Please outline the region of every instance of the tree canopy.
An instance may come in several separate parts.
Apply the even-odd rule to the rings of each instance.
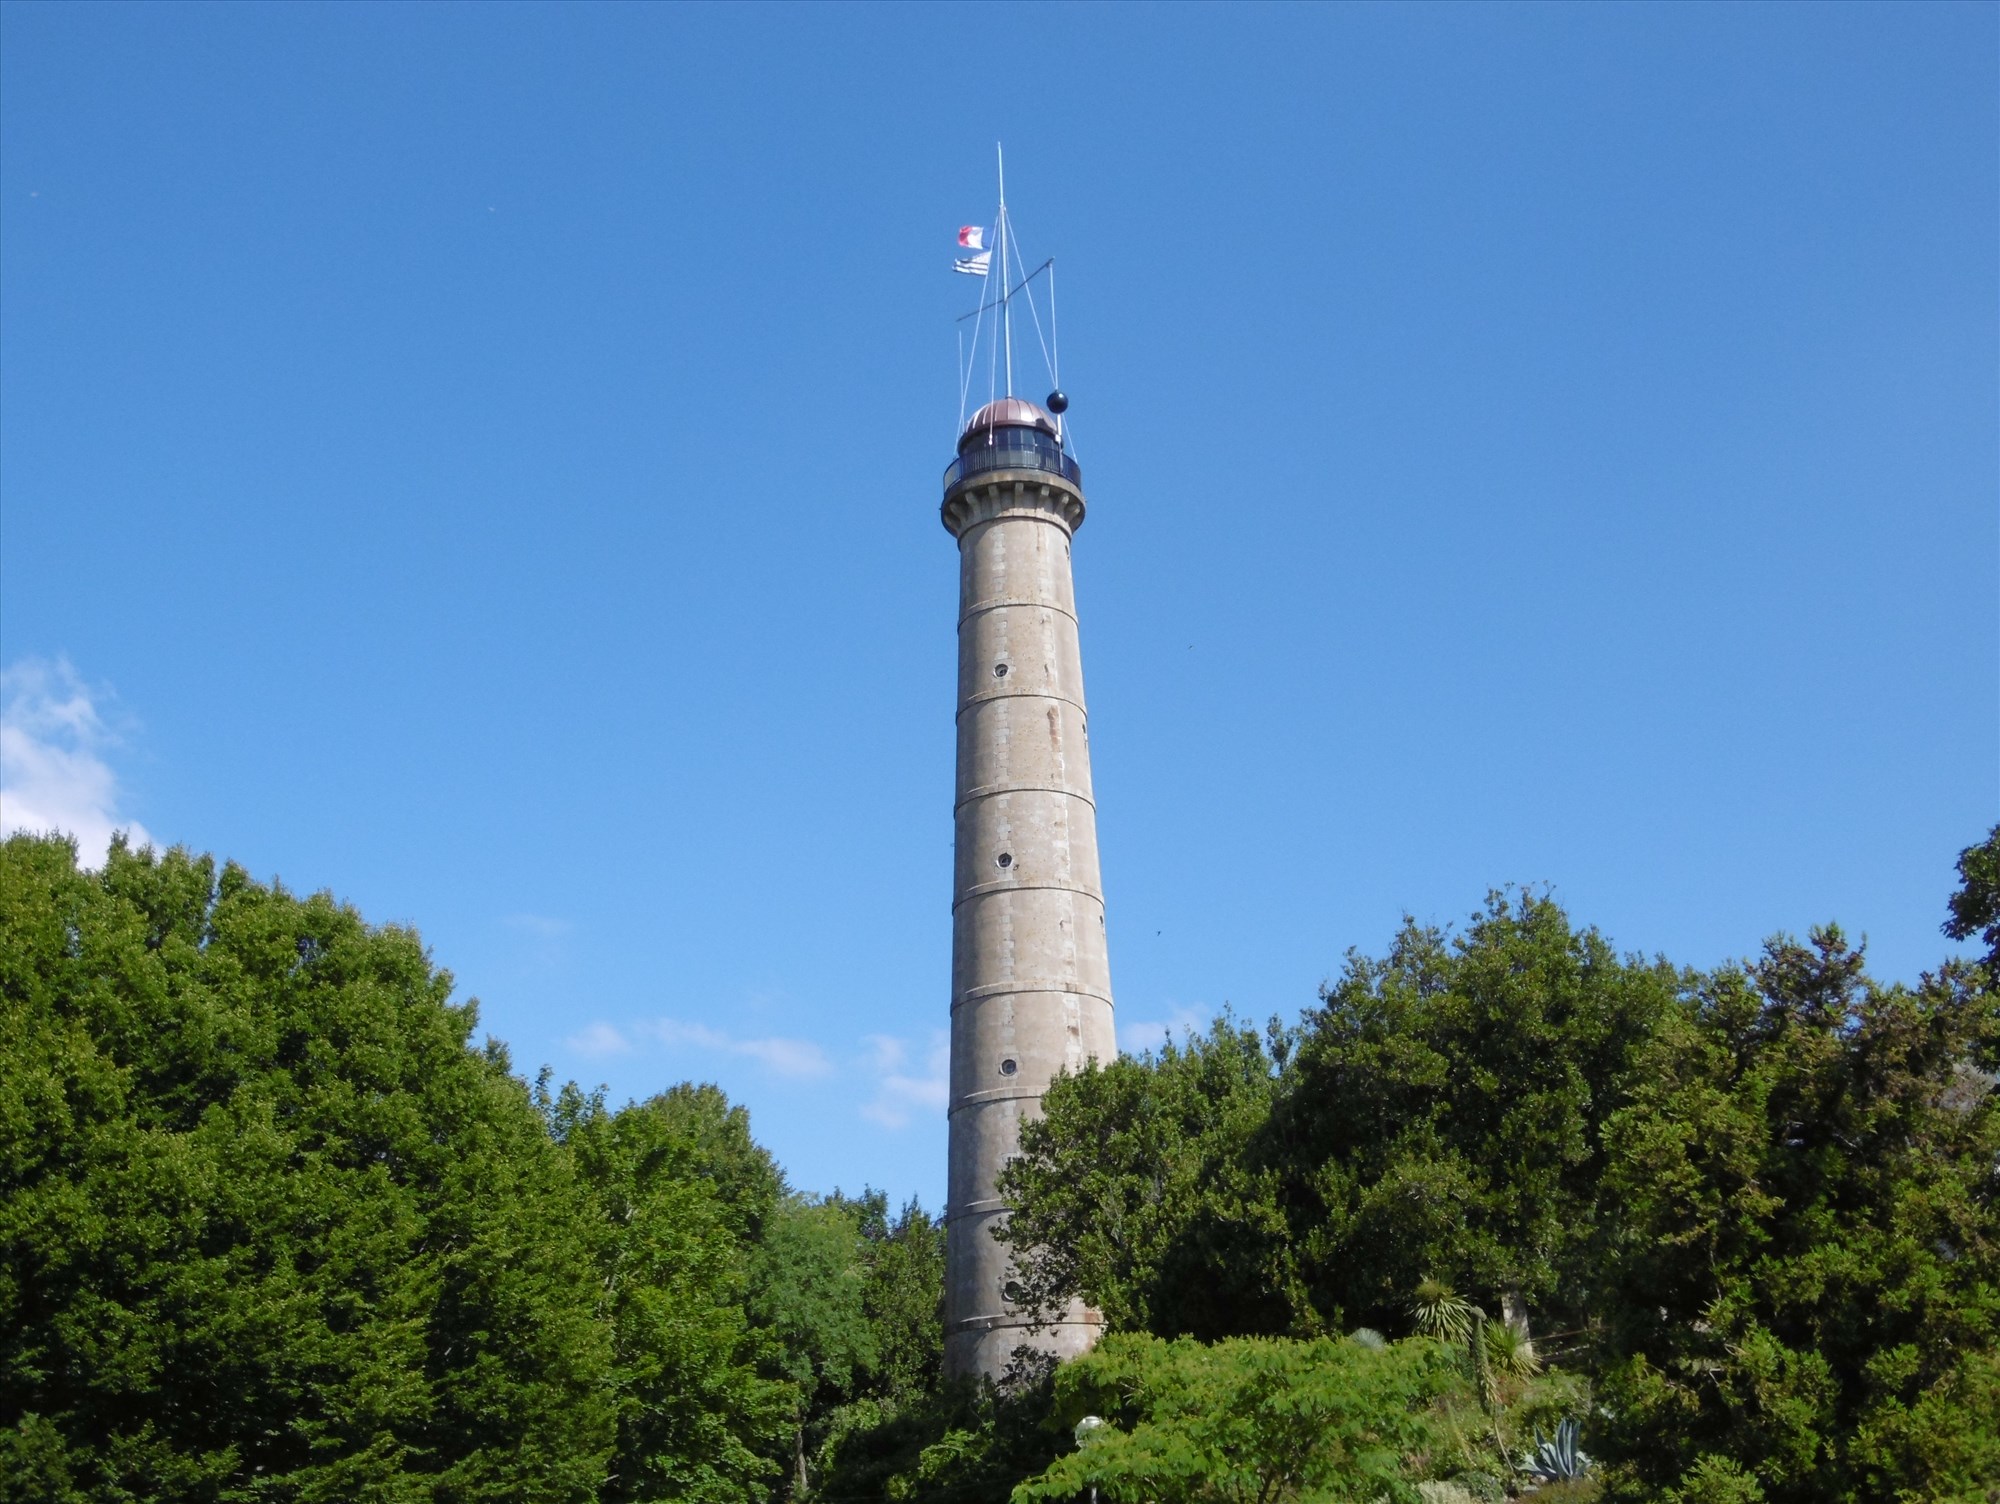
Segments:
[[[592,1499],[615,1438],[608,1333],[598,1320],[584,1197],[501,1051],[468,1048],[475,1019],[408,929],[371,927],[323,894],[302,899],[204,858],[112,848],[102,873],[80,872],[68,842],[11,837],[0,860],[0,1052],[8,1064],[0,1115],[0,1464],[18,1496],[58,1499]]]
[[[1001,1184],[1016,1206],[1009,1232],[1034,1298],[1048,1308],[1081,1294],[1124,1331],[1205,1338],[1414,1328],[1418,1295],[1511,1319],[1493,1329],[1506,1354],[1555,1354],[1596,1387],[1583,1418],[1615,1497],[1791,1501],[1986,1500],[2000,1473],[2000,1114],[2000,1008],[1992,962],[1948,961],[1913,987],[1876,982],[1838,928],[1770,940],[1757,962],[1698,972],[1617,953],[1542,894],[1495,894],[1457,935],[1407,922],[1382,959],[1355,955],[1296,1027],[1255,1034],[1232,1019],[1150,1056],[1091,1066],[1056,1083]],[[1964,855],[1946,934],[1995,943],[2000,830]]]
[[[2000,1485],[2000,828],[1962,854],[1943,932],[1984,949],[1906,985],[1875,980],[1842,930],[1773,937],[1756,959],[1698,971],[1619,952],[1543,893],[1497,892],[1456,932],[1407,920],[1380,958],[1354,953],[1294,1025],[1236,1021],[1059,1079],[1003,1178],[1022,1281],[1034,1303],[1092,1300],[1113,1334],[1071,1365],[1023,1363],[998,1386],[946,1382],[942,1367],[943,1226],[914,1201],[797,1191],[719,1089],[688,1082],[616,1108],[573,1084],[524,1083],[411,931],[187,853],[113,848],[101,871],[82,871],[67,840],[14,836],[0,853],[0,1501],[691,1501],[695,1504],[1032,1504],[1100,1493],[1104,1504],[1610,1499],[1688,1504],[1996,1504]]]

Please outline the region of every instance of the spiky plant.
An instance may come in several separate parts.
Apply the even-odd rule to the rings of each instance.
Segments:
[[[1488,1361],[1496,1372],[1518,1379],[1531,1379],[1541,1371],[1542,1365],[1535,1353],[1531,1342],[1519,1329],[1502,1322],[1490,1322],[1485,1325],[1484,1340]]]
[[[1554,1439],[1545,1439],[1538,1430],[1535,1436],[1537,1448],[1523,1464],[1523,1471],[1539,1483],[1546,1484],[1581,1478],[1591,1469],[1591,1459],[1578,1448],[1579,1423],[1573,1417],[1558,1422]]]
[[[1420,1334],[1455,1344],[1470,1340],[1475,1324],[1484,1317],[1478,1307],[1460,1297],[1449,1285],[1433,1277],[1425,1277],[1416,1287],[1409,1307],[1416,1329]]]

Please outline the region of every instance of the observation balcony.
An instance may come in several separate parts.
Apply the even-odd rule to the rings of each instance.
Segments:
[[[1060,476],[1076,486],[1081,485],[1080,468],[1075,460],[1061,451],[1054,438],[1033,429],[991,429],[974,440],[943,472],[943,490],[948,494],[961,482],[983,473],[1002,470],[1039,470]]]

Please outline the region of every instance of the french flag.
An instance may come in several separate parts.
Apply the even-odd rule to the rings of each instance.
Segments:
[[[979,226],[962,226],[958,232],[958,243],[960,247],[975,251],[983,250],[984,228]]]

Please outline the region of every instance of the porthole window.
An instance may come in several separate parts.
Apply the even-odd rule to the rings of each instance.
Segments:
[[[1018,1072],[1018,1062],[1013,1058],[1003,1058],[999,1065],[999,1074],[1010,1077]]]
[[[996,857],[996,863],[1000,868],[1005,869],[1010,868],[1014,862],[1011,853],[1003,852]]]
[[[1017,1280],[1007,1279],[1002,1283],[1001,1290],[1004,1299],[1011,1304],[1018,1305],[1024,1303],[1026,1296],[1025,1290]]]
[[[1004,662],[995,664],[992,671],[995,678],[1002,678],[1006,677],[1009,671],[1009,665]]]

